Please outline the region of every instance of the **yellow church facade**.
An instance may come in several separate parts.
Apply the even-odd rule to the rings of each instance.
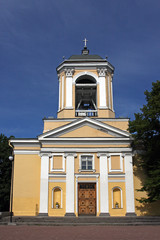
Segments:
[[[113,89],[112,84],[113,80],[114,68],[107,60],[97,55],[90,55],[86,45],[80,55],[72,55],[69,59],[65,60],[58,66],[57,71],[59,83],[59,106],[57,118],[45,118],[43,133],[34,139],[12,139],[10,142],[14,149],[14,172],[13,195],[13,214],[16,216],[88,216],[133,216],[146,214],[148,210],[142,211],[142,205],[135,200],[139,197],[136,189],[141,186],[140,179],[134,175],[133,158],[133,154],[131,146],[132,139],[128,131],[128,123],[129,119],[119,118],[115,118],[115,114],[113,106]]]

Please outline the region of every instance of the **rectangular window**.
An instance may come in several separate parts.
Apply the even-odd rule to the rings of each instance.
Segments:
[[[92,170],[93,168],[93,156],[89,156],[85,155],[87,156],[81,156],[81,169],[84,170]]]

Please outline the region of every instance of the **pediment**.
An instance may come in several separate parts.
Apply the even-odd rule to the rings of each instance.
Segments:
[[[79,119],[72,122],[61,127],[51,130],[40,135],[38,139],[41,140],[50,140],[56,138],[104,138],[123,138],[130,137],[130,134],[127,132],[109,125],[105,123],[103,123],[97,120],[88,118],[82,118],[84,119]]]

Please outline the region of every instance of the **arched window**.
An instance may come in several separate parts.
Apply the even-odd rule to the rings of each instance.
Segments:
[[[112,208],[119,209],[119,208],[123,208],[123,204],[122,193],[122,189],[119,187],[114,187],[112,190]]]
[[[91,76],[87,75],[83,75],[78,78],[75,83],[75,100],[76,116],[97,116],[97,84],[95,79]]]
[[[52,194],[52,208],[57,209],[62,208],[62,189],[59,187],[55,187],[54,189],[53,187]]]

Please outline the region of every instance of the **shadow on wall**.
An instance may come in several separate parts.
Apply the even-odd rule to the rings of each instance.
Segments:
[[[147,197],[147,193],[145,192],[141,192],[137,191],[137,189],[141,189],[145,181],[145,174],[143,168],[142,169],[140,162],[141,164],[141,159],[139,155],[135,155],[134,158],[134,166],[133,170],[134,176],[134,181],[135,195],[135,199],[139,199]],[[135,208],[137,215],[142,216],[146,216],[146,215],[151,216],[158,215],[156,216],[160,215],[160,201],[159,201],[152,203],[140,203],[139,201],[135,200]]]
[[[38,204],[36,204],[35,211],[35,215],[38,216],[39,214],[39,208]]]

